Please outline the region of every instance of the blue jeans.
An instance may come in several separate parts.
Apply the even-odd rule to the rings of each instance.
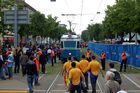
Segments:
[[[38,82],[39,74],[35,75],[34,76],[34,83],[37,84],[38,84]]]
[[[3,71],[3,67],[1,67],[0,70],[0,78],[3,79],[4,78]]]
[[[12,78],[13,76],[13,74],[12,67],[8,67],[8,70],[9,78]]]
[[[90,77],[91,84],[92,88],[92,93],[96,93],[96,83],[98,76],[92,75],[94,76]]]
[[[33,85],[34,75],[27,75],[27,80],[29,91],[33,91]]]

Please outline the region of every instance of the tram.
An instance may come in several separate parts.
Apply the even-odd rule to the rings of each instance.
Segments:
[[[61,53],[60,58],[62,61],[63,62],[67,61],[66,60],[69,56],[73,56],[76,57],[77,60],[80,60],[80,42],[81,40],[79,36],[77,35],[73,35],[69,34],[67,35],[63,35],[60,40],[61,42],[61,51],[62,49]]]

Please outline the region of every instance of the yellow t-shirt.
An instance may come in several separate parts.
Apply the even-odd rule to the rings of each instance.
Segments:
[[[69,73],[69,78],[71,81],[73,85],[78,85],[80,83],[80,79],[84,77],[80,69],[76,68],[72,68]]]
[[[69,71],[71,67],[71,62],[69,61],[65,63],[64,62],[63,69],[65,69],[66,72],[70,72]]]
[[[76,61],[76,68],[79,68],[79,62]]]
[[[87,66],[88,68],[89,62],[88,61],[84,59],[85,60],[81,60],[79,63],[79,67],[81,71],[85,73],[87,70]]]
[[[99,62],[95,60],[93,60],[89,63],[88,67],[88,71],[89,69],[91,71],[93,75],[98,75],[99,69],[101,69],[102,68]]]

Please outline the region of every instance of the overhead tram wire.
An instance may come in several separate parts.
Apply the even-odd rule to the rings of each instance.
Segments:
[[[68,3],[67,0],[64,0],[69,12],[71,13],[69,14],[74,14],[73,13],[70,8]],[[73,16],[74,15],[72,15],[72,19],[74,19]],[[69,16],[71,15],[67,15]],[[68,21],[68,18],[67,19]]]
[[[81,7],[80,20],[80,32],[81,30],[82,19],[83,11],[83,0],[81,0]]]
[[[97,14],[101,13],[99,11],[99,10],[102,4],[103,0],[101,0],[99,4],[96,12],[92,20],[93,20],[93,23],[95,18],[96,18]]]

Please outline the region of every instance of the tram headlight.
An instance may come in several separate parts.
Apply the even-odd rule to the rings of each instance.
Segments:
[[[68,54],[71,55],[71,53]]]

